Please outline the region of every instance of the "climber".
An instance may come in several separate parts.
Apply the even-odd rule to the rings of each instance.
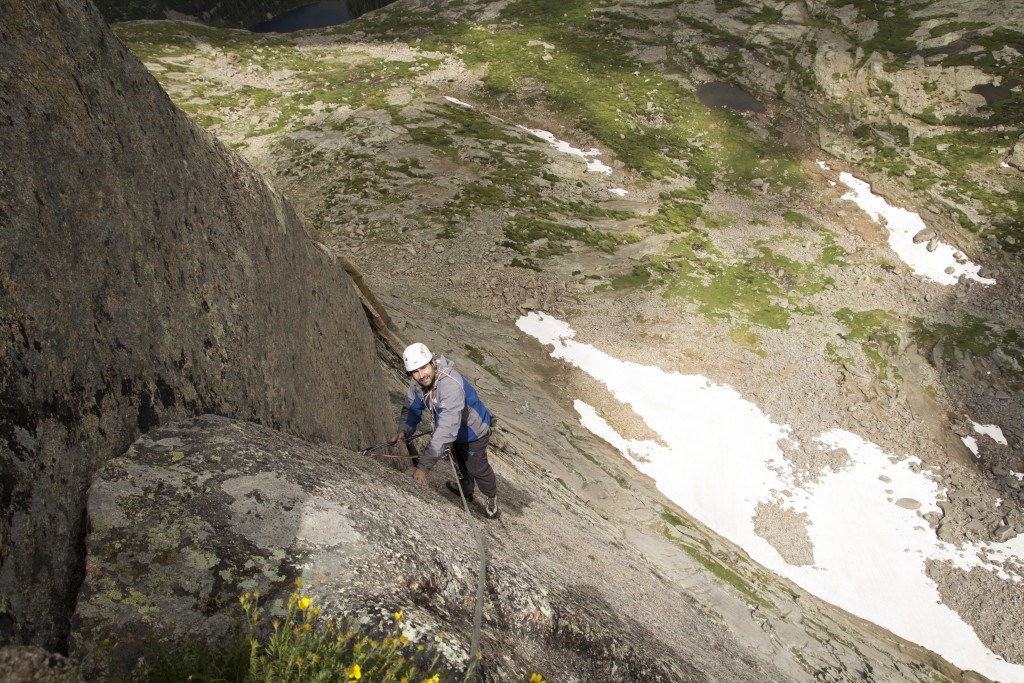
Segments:
[[[410,380],[399,419],[399,430],[392,440],[395,444],[416,431],[424,408],[430,408],[434,418],[434,431],[413,472],[413,477],[422,484],[427,485],[427,474],[449,445],[455,458],[458,472],[458,482],[446,481],[446,488],[458,496],[461,488],[468,503],[473,501],[474,484],[478,486],[485,498],[484,515],[492,520],[499,516],[495,474],[488,461],[486,451],[490,436],[491,415],[470,383],[454,368],[454,364],[441,353],[435,358],[423,343],[414,343],[406,348],[403,354],[404,365]]]

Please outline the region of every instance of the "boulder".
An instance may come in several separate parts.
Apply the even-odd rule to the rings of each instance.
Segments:
[[[782,9],[782,20],[801,25],[807,23],[810,18],[808,8],[804,0],[797,0],[794,2],[787,2]]]
[[[1020,170],[1024,171],[1024,136],[1023,136],[1017,140],[1007,160],[1008,164]]]
[[[863,80],[854,69],[855,63],[854,46],[844,37],[832,31],[821,29],[815,33],[816,50],[812,67],[815,81],[830,98],[842,100],[851,94],[863,94],[864,88]]]

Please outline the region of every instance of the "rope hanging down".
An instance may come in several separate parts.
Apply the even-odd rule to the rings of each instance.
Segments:
[[[450,462],[463,504],[464,509],[468,517],[478,550],[479,560],[478,582],[472,639],[471,638],[470,659],[463,681],[471,681],[480,656],[480,646],[482,619],[483,601],[486,582],[486,574],[487,560],[486,549],[478,527],[470,510],[450,445],[446,445],[443,456]],[[375,451],[402,443],[408,443],[413,440],[433,433],[432,431],[418,433],[404,439],[393,442],[377,444],[362,450],[361,455],[367,455]],[[419,455],[395,455],[381,454],[376,457],[417,458]]]
[[[471,681],[474,670],[479,660],[480,654],[479,648],[480,644],[483,602],[486,579],[487,556],[485,546],[477,525],[470,510],[455,463],[455,459],[450,445],[445,448],[444,455],[450,462],[465,510],[471,526],[478,549],[479,561],[478,581],[473,631],[470,652],[470,660],[463,681]]]

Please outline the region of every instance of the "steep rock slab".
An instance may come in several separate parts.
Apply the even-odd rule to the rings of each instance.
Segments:
[[[80,0],[11,0],[0,7],[0,407],[0,538],[0,641],[62,647],[71,600],[80,578],[85,494],[93,473],[108,457],[122,453],[138,435],[164,422],[202,413],[218,413],[264,423],[305,437],[355,446],[380,439],[389,430],[390,415],[367,321],[348,276],[323,249],[310,240],[293,210],[250,166],[174,108],[156,82],[113,35],[90,3]]]
[[[469,520],[438,480],[426,489],[386,464],[336,447],[309,444],[261,426],[205,415],[183,423],[159,428],[140,438],[124,456],[108,461],[90,490],[87,574],[72,623],[72,656],[82,661],[88,679],[135,667],[151,638],[189,642],[199,633],[222,635],[244,592],[260,590],[262,606],[271,611],[293,591],[297,577],[327,618],[353,617],[390,625],[394,611],[404,610],[407,636],[442,655],[453,670],[465,665],[471,637],[479,562]],[[487,521],[475,511],[488,552],[482,645],[485,680],[520,681],[528,669],[558,681],[779,681],[787,678],[631,553],[557,505],[513,493],[511,482],[501,481],[510,504],[499,521]],[[588,564],[611,563],[619,570],[599,583],[590,581]],[[553,544],[563,550],[555,556],[544,549]]]

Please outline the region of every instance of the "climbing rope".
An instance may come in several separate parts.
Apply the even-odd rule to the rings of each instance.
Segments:
[[[472,529],[477,546],[479,558],[479,567],[475,614],[470,652],[470,660],[463,681],[470,681],[480,657],[479,648],[480,644],[483,602],[486,578],[487,559],[485,546],[477,525],[470,510],[462,485],[462,481],[455,463],[455,458],[450,445],[445,447],[444,455],[450,462],[464,507]]]
[[[483,602],[486,580],[486,570],[487,562],[486,549],[478,527],[470,510],[462,485],[462,481],[456,466],[454,455],[450,444],[445,446],[443,455],[451,464],[454,476],[474,537],[478,549],[479,563],[478,581],[473,630],[470,652],[470,660],[463,680],[468,683],[471,679],[480,657],[479,653],[481,634]],[[402,440],[374,445],[360,451],[361,455],[367,455],[374,451],[402,443],[407,443],[413,440],[434,433],[430,432],[421,432]],[[380,454],[375,457],[385,457],[415,459],[419,455],[398,455]]]
[[[423,431],[401,440],[376,444],[360,451],[360,454],[364,456],[381,449],[397,445],[403,443],[408,443],[423,436],[429,435],[433,433],[432,431]],[[415,455],[400,455],[380,454],[376,457],[407,458],[415,458],[419,456]]]

